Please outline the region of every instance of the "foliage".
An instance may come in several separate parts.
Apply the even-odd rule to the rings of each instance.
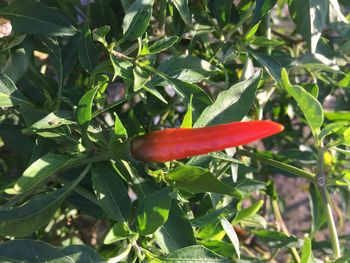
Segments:
[[[349,239],[342,231],[342,223],[348,219],[350,179],[350,77],[349,2],[333,0],[166,0],[40,0],[0,0],[0,116],[0,259],[6,261],[49,262],[203,262],[274,262],[315,262],[322,260],[347,263]],[[130,154],[130,141],[133,137],[158,129],[173,127],[199,127],[236,121],[269,118],[286,126],[283,133],[251,145],[162,164],[137,162]],[[283,202],[275,188],[275,174],[305,179],[310,199],[310,229],[300,229],[306,237],[292,235],[284,223]],[[321,230],[329,237],[324,241],[315,238]]]

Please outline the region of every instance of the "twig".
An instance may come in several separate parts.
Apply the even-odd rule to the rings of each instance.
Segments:
[[[114,56],[120,59],[126,60],[130,62],[134,62],[134,58],[127,56],[120,52],[114,50],[110,50],[110,53]]]
[[[100,114],[109,110],[123,103],[128,101],[127,97],[122,99],[117,101],[111,104],[106,106],[105,108],[101,109],[100,109],[96,111],[92,114],[92,118],[94,118]]]
[[[96,200],[95,196],[88,191],[84,188],[78,185],[72,190],[75,192],[93,203],[99,206],[100,206],[99,202]],[[70,181],[66,179],[59,176],[56,176],[54,179],[54,181],[65,185],[70,183]]]
[[[283,170],[306,179],[312,181],[314,180],[315,176],[314,174],[299,168],[283,163],[277,161],[260,155],[259,154],[255,154],[245,150],[239,149],[237,149],[236,153],[240,155],[247,156],[251,158],[259,161],[270,166]]]
[[[305,41],[302,39],[296,39],[284,34],[279,32],[274,29],[271,29],[271,32],[275,35],[284,40],[290,42],[294,44],[299,44]]]
[[[322,144],[318,146],[317,165],[316,184],[321,196],[321,198],[324,208],[326,214],[327,222],[331,240],[332,248],[335,259],[337,259],[341,257],[340,245],[336,227],[332,211],[332,202],[326,187],[327,183],[324,168],[324,150]]]
[[[280,211],[278,202],[276,199],[272,199],[271,203],[272,205],[272,207],[276,220],[280,226],[282,231],[285,235],[290,236],[288,229],[285,224],[282,216]],[[291,247],[290,250],[292,255],[295,262],[299,263],[300,261],[301,260],[296,248],[295,247]]]

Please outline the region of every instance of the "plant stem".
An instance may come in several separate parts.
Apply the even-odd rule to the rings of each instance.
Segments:
[[[317,165],[316,184],[321,196],[322,201],[326,215],[328,227],[330,235],[333,252],[335,259],[337,259],[341,257],[340,245],[336,227],[332,211],[331,199],[327,190],[326,185],[327,185],[325,172],[324,171],[324,151],[322,145],[320,145],[317,150]]]
[[[272,36],[271,31],[271,12],[269,11],[265,16],[265,35],[267,39],[271,40]],[[266,51],[268,55],[271,55],[272,51],[271,46],[268,46]]]
[[[295,39],[289,36],[279,32],[277,30],[271,29],[271,32],[276,36],[280,38],[285,41],[289,42],[293,44],[297,44],[296,45],[305,41],[302,39]]]
[[[93,155],[89,157],[83,158],[77,158],[70,161],[64,168],[64,170],[68,169],[72,167],[89,164],[102,161],[106,161],[111,160],[114,156],[113,152],[107,151],[106,152],[98,154]]]
[[[126,98],[122,98],[124,99],[121,99],[108,105],[102,109],[98,110],[93,113],[92,114],[92,118],[94,118],[100,114],[105,112],[123,103],[128,101],[128,99]]]
[[[248,151],[240,149],[237,149],[236,153],[240,155],[247,156],[255,160],[257,160],[263,163],[271,166],[288,172],[293,174],[304,178],[310,181],[314,181],[315,176],[314,174],[296,167],[277,161],[263,156],[258,154],[252,153]]]
[[[113,152],[107,151],[104,153],[96,154],[92,156],[84,158],[80,158],[72,159],[68,164],[61,168],[59,172],[61,172],[70,168],[75,167],[82,165],[89,165],[95,162],[103,161],[107,161],[112,159],[116,156],[112,153]],[[12,198],[6,203],[2,206],[1,205],[0,210],[3,209],[7,209],[17,204],[33,192],[39,188],[35,187],[37,188],[33,188],[28,191],[21,194],[16,195]],[[43,184],[49,180],[53,177],[49,177],[39,185]]]
[[[290,236],[290,234],[285,224],[279,208],[278,202],[276,199],[272,199],[271,204],[272,204],[272,208],[275,216],[276,221],[277,221],[281,228],[283,233],[288,236]],[[295,247],[291,247],[290,250],[290,251],[295,262],[299,263],[300,261],[301,260],[297,250]]]
[[[114,56],[120,59],[130,61],[128,62],[135,63],[134,59],[135,61],[135,59],[125,55],[123,53],[113,50],[111,50],[110,53]]]
[[[93,203],[99,206],[101,206],[100,205],[94,195],[88,191],[84,188],[78,185],[72,190],[75,192]],[[58,176],[54,178],[54,181],[65,185],[70,183],[72,182],[68,180],[59,176]]]

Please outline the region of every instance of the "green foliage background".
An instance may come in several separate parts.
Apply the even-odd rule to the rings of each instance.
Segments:
[[[319,261],[346,262],[350,259],[348,229],[343,224],[349,220],[350,152],[350,66],[350,5],[348,1],[326,0],[120,0],[79,1],[75,0],[0,0],[0,31],[11,24],[12,34],[0,38],[0,189],[0,260],[8,262],[180,262],[315,262]],[[130,139],[153,130],[172,127],[200,127],[236,121],[270,119],[285,125],[284,132],[255,144],[163,164],[145,163],[134,160],[130,153]],[[310,229],[300,229],[306,237],[296,237],[287,228],[283,220],[283,204],[274,185],[275,174],[307,180],[310,204]],[[327,239],[319,240],[315,238],[320,231],[326,234]]]

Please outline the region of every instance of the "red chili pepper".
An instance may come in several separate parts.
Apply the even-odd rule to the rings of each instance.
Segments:
[[[200,128],[172,128],[153,132],[134,138],[131,142],[131,151],[132,155],[135,159],[147,162],[164,162],[199,155],[206,154],[210,152],[219,151],[232,147],[247,144],[256,140],[264,138],[283,131],[284,127],[280,124],[270,121],[251,121],[247,122],[236,122]]]

